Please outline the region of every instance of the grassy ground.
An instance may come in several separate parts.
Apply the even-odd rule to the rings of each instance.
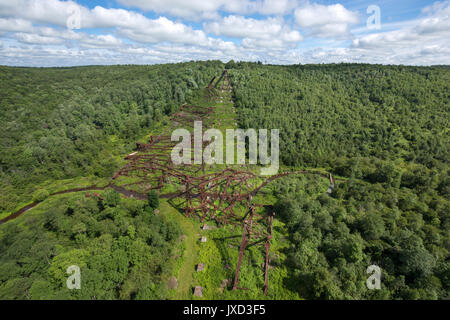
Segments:
[[[192,295],[193,274],[194,272],[197,259],[198,247],[198,234],[201,226],[193,220],[187,218],[169,204],[165,200],[161,202],[160,209],[162,213],[166,216],[169,221],[176,221],[183,231],[184,238],[182,251],[184,251],[181,258],[177,261],[174,273],[178,281],[178,288],[171,293],[171,298],[177,300],[190,299]]]

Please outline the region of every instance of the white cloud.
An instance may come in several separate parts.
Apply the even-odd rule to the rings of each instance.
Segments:
[[[31,44],[39,44],[43,45],[56,44],[60,44],[64,42],[64,40],[60,38],[43,36],[37,34],[23,33],[17,33],[13,36],[21,42]]]
[[[449,47],[448,39],[450,38],[450,1],[436,3],[421,10],[425,15],[422,19],[418,19],[414,25],[409,25],[403,28],[397,30],[366,35],[353,40],[353,47],[365,49],[393,49],[398,50],[402,48],[413,50],[419,48],[440,46],[443,47]]]
[[[259,8],[258,9],[258,13],[260,13],[264,15],[281,15],[286,14],[292,12],[292,10],[298,6],[298,1],[294,0],[266,0],[261,3]]]
[[[426,16],[418,25],[416,29],[418,33],[423,34],[437,34],[448,35],[450,32],[450,1],[445,1],[441,2],[437,2],[430,6],[424,8],[422,11]]]
[[[399,24],[398,29],[389,31],[378,32],[356,37],[350,47],[346,48],[318,48],[303,52],[302,56],[304,63],[318,62],[324,63],[337,62],[358,62],[388,64],[421,65],[446,64],[450,64],[450,44],[448,40],[450,36],[450,1],[436,3],[423,9],[423,16],[419,18]],[[384,24],[381,28],[385,29]]]
[[[153,20],[148,19],[143,20],[141,24],[134,24],[119,26],[119,33],[133,40],[144,43],[155,43],[164,41],[189,44],[206,45],[208,41],[208,39],[203,31],[199,30],[194,30],[181,23],[174,22],[164,17]]]
[[[204,28],[205,31],[216,35],[237,38],[243,38],[243,44],[248,47],[258,46],[279,47],[300,42],[303,38],[299,32],[291,29],[285,25],[283,19],[279,18],[269,18],[265,20],[259,20],[232,15],[215,22],[205,23]]]
[[[280,15],[290,13],[297,5],[298,0],[208,0],[122,0],[118,0],[118,2],[127,6],[139,8],[146,11],[153,11],[157,13],[167,13],[171,15],[195,20],[204,19],[213,19],[220,18],[217,11],[220,11],[237,14],[245,14],[260,13],[266,15]]]
[[[76,7],[81,9],[82,7],[72,1],[46,0],[17,0],[13,1],[9,0],[0,0],[0,16],[8,16],[19,17],[23,19],[40,23],[49,23],[62,26],[66,25],[67,18],[71,15],[70,8]]]
[[[123,45],[123,41],[120,39],[118,39],[112,35],[91,35],[87,37],[86,37],[80,41],[81,44],[86,47],[95,48],[109,48],[120,47]]]
[[[330,6],[315,4],[311,4],[309,3],[300,8],[296,9],[294,13],[296,24],[301,27],[310,30],[311,34],[318,37],[329,38],[340,37],[349,35],[349,25],[356,24],[359,22],[358,14],[359,13],[347,10],[342,4],[328,5]]]
[[[32,22],[21,19],[9,18],[0,18],[0,32],[31,32],[33,29]]]
[[[194,46],[176,45],[156,46],[152,48],[138,47],[119,47],[113,50],[102,48],[95,49],[91,48],[69,48],[27,45],[11,46],[0,48],[0,64],[5,65],[30,66],[70,66],[94,64],[100,65],[123,64],[148,64],[178,62],[183,61],[197,60],[218,59],[227,60],[231,57],[249,60],[247,56],[242,55],[238,50],[235,54],[224,51],[214,50]]]
[[[268,51],[270,50],[279,49],[286,47],[286,43],[283,40],[279,39],[260,39],[245,38],[242,42],[243,47],[248,48],[263,48]]]
[[[212,0],[208,1],[200,0],[192,0],[188,1],[184,0],[118,0],[118,2],[129,7],[134,7],[142,9],[146,11],[153,11],[157,13],[168,13],[175,16],[189,18],[197,18],[195,19],[217,17],[217,11],[228,1],[222,0]],[[243,6],[238,1],[230,0],[231,4],[235,6]]]
[[[355,35],[351,45],[339,40],[349,35],[349,27],[358,22],[358,15],[339,4],[325,6],[311,3],[305,0],[215,0],[211,1],[201,0],[152,0],[148,1],[120,0],[132,6],[191,19],[207,19],[199,30],[181,21],[162,16],[152,19],[132,10],[105,8],[100,6],[90,9],[70,1],[46,0],[24,0],[10,1],[0,0],[0,64],[46,66],[55,65],[126,64],[130,63],[145,64],[211,59],[261,61],[286,64],[295,63],[358,62],[404,64],[450,64],[450,1],[438,2],[423,9],[421,15],[413,20],[382,24],[382,31],[368,31],[361,26],[352,31]],[[76,11],[80,12],[81,30],[69,30],[66,25],[69,18]],[[297,3],[303,3],[294,13],[296,30],[289,18],[282,15],[294,11]],[[275,16],[254,18],[245,16],[252,13]],[[301,33],[311,38],[299,45],[303,38]],[[95,34],[86,28],[98,28]],[[221,18],[225,11],[232,14]],[[223,40],[232,37],[233,41]],[[322,37],[330,39],[316,39]]]
[[[11,37],[22,43],[30,44],[47,45],[67,44],[72,41],[79,41],[80,44],[86,47],[97,48],[122,46],[123,42],[122,40],[108,34],[104,35],[92,35],[82,32],[76,32],[66,29],[57,29],[49,27],[31,27],[31,29],[25,29],[29,32],[16,32]]]
[[[46,21],[62,27],[66,27],[68,19],[73,15],[73,7],[80,13],[80,24],[81,28],[116,28],[118,33],[132,40],[144,43],[170,42],[206,46],[227,45],[221,40],[213,39],[208,37],[202,30],[195,30],[185,24],[178,22],[174,22],[164,17],[160,17],[157,19],[150,19],[138,13],[122,9],[109,9],[98,6],[90,10],[87,8],[76,4],[72,2],[63,2],[55,0],[20,0],[20,5],[13,5],[8,1],[0,0],[0,16],[5,15],[10,15],[35,22],[39,22]]]
[[[11,46],[5,47],[0,50],[0,58],[1,64],[21,66],[71,66],[93,64],[124,64],[130,61],[128,57],[112,51],[103,49],[91,49],[87,50],[75,48],[58,48],[43,46],[24,45],[19,47],[15,47]],[[152,60],[140,57],[142,63],[157,63],[156,59]]]

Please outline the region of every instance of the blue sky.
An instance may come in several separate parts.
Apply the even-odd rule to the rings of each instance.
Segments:
[[[209,59],[259,61],[277,64],[349,62],[416,65],[450,64],[450,0],[438,1],[410,0],[406,1],[376,0],[335,1],[325,0],[122,0],[93,1],[85,0],[72,1],[52,0],[0,0],[0,65],[41,66],[62,66],[104,64],[148,64]],[[368,7],[374,9],[368,13]]]

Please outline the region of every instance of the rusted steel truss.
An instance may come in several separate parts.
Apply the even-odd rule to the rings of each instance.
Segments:
[[[247,247],[257,245],[264,243],[265,252],[264,275],[264,294],[267,294],[268,290],[268,274],[270,258],[269,260],[270,243],[273,231],[273,218],[275,214],[271,206],[267,206],[264,214],[260,214],[256,213],[257,204],[252,204],[249,210],[243,219],[243,227],[242,238],[240,246],[239,255],[235,273],[235,276],[233,286],[233,290],[246,288],[238,288],[239,277],[242,260]],[[253,244],[249,242],[253,240]]]
[[[217,88],[218,85],[221,81],[221,85],[220,90],[222,91],[226,90],[227,91],[231,91],[231,82],[229,77],[228,70],[225,69],[222,74],[220,78],[217,82],[215,86]]]

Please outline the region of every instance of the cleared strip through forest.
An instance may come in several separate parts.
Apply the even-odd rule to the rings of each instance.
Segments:
[[[51,197],[58,195],[84,191],[103,190],[107,188],[111,188],[128,198],[134,198],[140,200],[147,200],[147,194],[127,189],[123,186],[116,185],[113,180],[109,184],[103,187],[94,186],[90,186],[82,188],[77,188],[56,192],[49,195]],[[202,120],[207,120],[214,112],[214,108],[197,106],[189,106],[184,104],[179,111],[171,117],[172,123],[170,128],[179,125],[181,121],[192,117],[188,112],[190,111]],[[260,190],[274,180],[290,175],[305,174],[314,174],[328,178],[328,174],[313,171],[303,170],[293,171],[283,172],[267,178],[257,187],[247,193],[242,195],[239,199],[246,199],[256,196]],[[196,193],[192,192],[195,187],[191,187],[182,192],[174,192],[159,195],[162,198],[171,199],[179,197],[184,197],[188,200],[201,197],[201,191]],[[156,148],[156,150],[168,150],[171,144],[163,147],[160,145],[167,141],[165,136],[161,135],[156,137],[151,137],[149,145],[138,143],[138,148]],[[228,90],[232,91],[228,77],[224,77],[225,71],[216,84],[212,83],[205,88],[205,99],[214,99],[218,97],[210,94],[214,91],[220,81],[224,81],[227,85]],[[37,206],[40,202],[35,202],[26,205],[8,216],[0,220],[0,224],[14,219]],[[169,177],[177,177],[180,173],[179,168],[173,168],[173,166],[169,166],[161,171],[161,181],[165,181]],[[200,182],[207,182],[212,179],[216,181],[219,176],[216,174],[196,177]],[[121,171],[130,167],[134,163],[135,155],[128,160],[132,160],[112,178],[115,179]],[[233,174],[239,175],[241,171],[237,171]],[[252,176],[257,177],[251,172],[247,172]],[[207,110],[207,112],[199,112],[199,110]],[[220,91],[223,92],[223,84]]]

